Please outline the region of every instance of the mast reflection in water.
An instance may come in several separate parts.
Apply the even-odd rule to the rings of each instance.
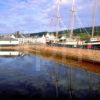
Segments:
[[[62,64],[55,62],[56,61],[47,60],[41,57],[33,55],[28,55],[12,57],[6,58],[4,54],[4,56],[0,57],[0,100],[16,100],[20,99],[27,100],[32,100],[35,98],[42,100],[43,99],[47,100],[48,99],[53,100],[51,99],[57,100],[55,99],[74,100],[84,100],[89,99],[87,100],[96,99],[100,100],[100,74],[86,71],[86,70],[78,68],[75,68],[75,67]],[[16,54],[18,54],[19,55],[21,53],[16,52]],[[14,53],[15,55],[14,51],[13,53],[9,53],[10,55]]]

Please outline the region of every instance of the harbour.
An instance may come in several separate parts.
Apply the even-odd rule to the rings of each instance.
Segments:
[[[99,11],[100,9],[100,0],[85,0],[87,1],[81,0],[0,0],[0,100],[100,100],[100,15]]]
[[[75,61],[71,60],[69,60],[67,61],[71,64],[64,64],[55,59],[48,59],[48,57],[44,58],[43,56],[34,55],[34,54],[27,53],[23,55],[25,56],[17,56],[14,58],[6,58],[0,57],[0,98],[4,99],[3,100],[8,98],[13,99],[17,98],[17,99],[21,98],[22,99],[29,99],[31,100],[35,98],[36,99],[42,100],[47,99],[53,99],[53,100],[57,99],[57,100],[61,98],[62,99],[70,99],[75,100],[75,99],[79,100],[82,99],[86,99],[86,100],[95,98],[98,100],[99,100],[100,91],[99,82],[100,82],[100,78],[99,76],[100,70],[99,66],[98,66],[91,64],[85,63],[81,65],[83,66],[78,67],[74,67],[78,65],[79,64],[75,65]],[[7,96],[2,96],[5,95]],[[98,67],[98,71],[97,69]]]

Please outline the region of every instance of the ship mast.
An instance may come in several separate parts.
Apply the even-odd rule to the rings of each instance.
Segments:
[[[57,17],[56,22],[56,39],[58,36],[59,29],[60,19],[60,0],[57,0],[57,12],[56,19]]]
[[[75,0],[73,0],[72,3],[72,9],[71,22],[71,27],[70,38],[72,38],[74,27],[74,22],[75,10]]]
[[[92,39],[94,37],[94,33],[96,21],[96,0],[94,0],[93,7],[93,21],[92,34]]]

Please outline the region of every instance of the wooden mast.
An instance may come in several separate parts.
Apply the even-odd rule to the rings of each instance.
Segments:
[[[57,12],[56,19],[57,17],[56,22],[56,39],[58,36],[59,30],[60,18],[60,10],[59,12],[60,8],[60,0],[57,0]]]
[[[94,0],[93,7],[93,21],[92,34],[92,39],[94,37],[94,33],[96,21],[96,0]]]
[[[74,27],[74,22],[75,10],[75,0],[73,0],[72,3],[72,9],[71,22],[71,27],[70,38],[72,38]]]

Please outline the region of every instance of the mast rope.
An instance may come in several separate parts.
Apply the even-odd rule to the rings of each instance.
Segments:
[[[82,23],[80,18],[78,14],[76,14],[76,18],[77,18],[81,27],[85,26],[82,24],[84,23]],[[89,33],[85,27],[81,29],[85,29],[84,30],[88,35]]]

